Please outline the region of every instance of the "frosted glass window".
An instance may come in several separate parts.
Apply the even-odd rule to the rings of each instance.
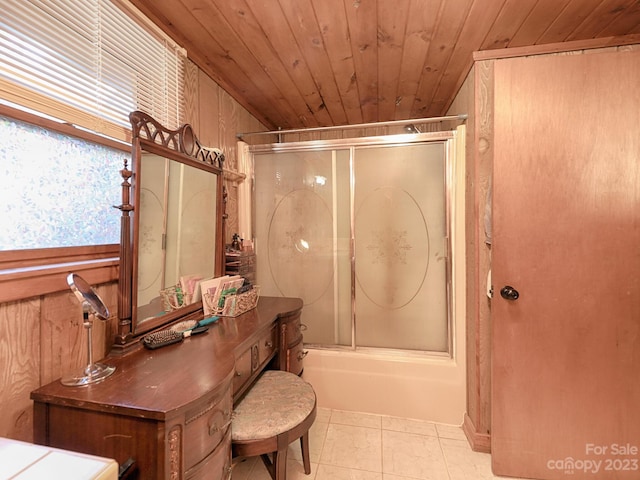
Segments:
[[[119,171],[123,166],[124,158],[128,156],[125,152],[0,116],[0,200],[3,207],[2,227],[0,231],[0,250],[11,250],[111,244],[119,243],[120,227],[120,211],[112,207],[121,203],[120,176]]]

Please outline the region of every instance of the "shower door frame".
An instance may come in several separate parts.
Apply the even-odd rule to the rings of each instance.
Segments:
[[[323,350],[340,350],[354,352],[425,357],[423,356],[441,357],[452,359],[456,357],[455,332],[453,286],[453,236],[454,212],[452,205],[455,195],[455,188],[456,130],[411,134],[399,134],[352,138],[275,143],[270,144],[250,145],[248,149],[254,163],[256,154],[304,152],[335,150],[349,150],[350,220],[350,238],[349,243],[351,310],[350,314],[351,332],[351,345],[330,345],[305,343],[305,346]],[[356,310],[355,229],[355,211],[354,158],[356,149],[372,147],[399,147],[429,143],[442,143],[444,152],[444,173],[446,248],[447,249],[445,275],[446,302],[447,308],[447,327],[446,350],[442,351],[400,349],[381,347],[365,347],[356,345],[356,328],[357,314]],[[252,206],[252,216],[253,230],[255,233],[255,211]],[[252,186],[252,197],[255,198],[255,177]]]

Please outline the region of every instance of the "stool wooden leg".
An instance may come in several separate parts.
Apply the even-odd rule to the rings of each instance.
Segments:
[[[287,449],[284,450],[276,451],[270,454],[264,454],[260,455],[261,458],[270,475],[273,480],[286,480]]]
[[[277,439],[277,450],[271,453],[271,459],[269,454],[261,454],[260,456],[270,475],[273,480],[286,480],[287,457],[288,447],[287,439],[286,435],[280,435]]]
[[[311,472],[310,460],[309,451],[309,431],[307,430],[304,435],[300,438],[300,442],[304,468],[305,474],[309,475]]]
[[[283,449],[273,453],[273,457],[274,471],[275,475],[274,480],[285,480],[286,478],[287,456],[288,446]]]

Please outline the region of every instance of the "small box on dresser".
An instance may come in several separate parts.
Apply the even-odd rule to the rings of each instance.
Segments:
[[[245,278],[246,281],[255,284],[256,280],[256,256],[253,250],[227,250],[225,254],[225,275],[239,275]]]

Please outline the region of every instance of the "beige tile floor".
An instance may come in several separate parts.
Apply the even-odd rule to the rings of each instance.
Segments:
[[[494,476],[491,471],[490,455],[472,451],[460,427],[408,419],[327,409],[318,409],[317,417],[310,431],[310,448],[311,474],[307,476],[303,470],[299,442],[292,443],[289,448],[286,480],[479,480],[505,478]],[[232,480],[271,480],[260,458],[254,457],[237,462],[233,470]]]

